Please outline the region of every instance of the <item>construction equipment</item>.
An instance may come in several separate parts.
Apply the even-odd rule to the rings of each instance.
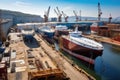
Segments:
[[[62,14],[61,14],[59,9],[57,8],[59,7],[56,7],[57,11],[54,9],[54,10],[58,17],[58,22],[59,22],[63,21],[61,20]]]
[[[46,13],[45,11],[44,18],[44,22],[48,22],[48,20],[50,9],[50,5],[48,9]]]
[[[64,16],[65,22],[68,22],[67,18],[68,20],[68,16],[62,11],[62,15]]]
[[[100,3],[98,1],[98,21],[100,21],[102,13],[100,6]]]
[[[112,17],[110,13],[109,19],[109,23],[111,23],[111,22]]]
[[[76,13],[74,9],[73,12],[76,18],[76,22],[78,22],[78,18],[79,19],[77,14]]]

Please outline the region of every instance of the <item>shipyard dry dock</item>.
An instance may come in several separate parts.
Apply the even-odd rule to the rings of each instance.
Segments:
[[[7,46],[6,52],[6,54],[8,50],[11,54],[9,55],[11,55],[10,60],[10,67],[8,67],[8,80],[38,80],[36,79],[43,80],[62,80],[66,79],[66,77],[62,70],[59,69],[56,65],[48,56],[41,48],[39,44],[40,43],[35,40],[37,39],[33,39],[33,40],[29,42],[25,41],[20,33],[11,33],[9,34],[10,40],[9,39],[10,44],[8,48]]]
[[[32,40],[27,40],[20,34],[22,33],[10,33],[9,36],[9,40],[10,44],[9,47],[7,47],[4,54],[5,56],[3,57],[2,62],[7,61],[6,66],[7,64],[7,73],[6,72],[2,73],[2,78],[3,80],[94,80],[94,78],[89,75],[89,76],[82,72],[81,72],[70,64],[70,63],[57,52],[52,48],[46,44],[44,40],[43,40],[39,34],[35,34]],[[3,66],[1,66],[0,68],[1,70]],[[5,75],[8,78],[5,79]],[[6,68],[5,66],[3,69]],[[6,75],[7,74],[7,76]]]

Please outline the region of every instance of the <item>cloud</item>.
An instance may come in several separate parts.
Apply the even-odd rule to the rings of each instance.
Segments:
[[[21,1],[17,1],[13,4],[16,6],[18,6],[27,7],[32,5],[33,4]]]
[[[72,11],[73,13],[74,7],[70,6],[67,6],[62,9],[62,11],[65,11],[63,12],[69,16],[72,16],[73,15]]]
[[[65,7],[64,6],[63,11],[65,11],[73,10],[73,8],[69,6]]]

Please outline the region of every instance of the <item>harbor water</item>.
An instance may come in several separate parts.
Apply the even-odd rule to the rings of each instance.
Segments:
[[[98,74],[101,76],[102,80],[120,80],[120,51],[116,49],[111,45],[106,43],[103,43],[104,49],[103,54],[100,58],[100,56],[95,59],[95,64],[94,69],[97,75]]]
[[[95,60],[94,69],[93,70],[95,73],[96,74],[100,76],[101,78],[101,80],[120,80],[120,51],[116,49],[111,45],[106,43],[102,43],[104,47],[104,50],[102,56],[98,56]],[[79,66],[81,65],[85,65],[87,67],[89,67],[89,64],[86,65],[87,64],[84,64],[84,62],[72,56],[66,53],[63,54],[66,56]],[[58,48],[58,44],[57,46],[55,42],[55,44],[56,50],[58,50],[59,46]]]

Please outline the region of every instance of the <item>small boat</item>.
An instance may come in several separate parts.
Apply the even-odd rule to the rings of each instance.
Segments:
[[[50,43],[51,44],[53,44],[53,39],[55,32],[56,31],[49,26],[43,26],[39,28],[38,31],[44,39]]]
[[[39,33],[43,34],[42,35],[47,37],[51,39],[53,38],[55,31],[54,29],[50,28],[50,26],[44,26],[39,28]]]
[[[78,54],[83,55],[90,57],[93,56],[91,57],[95,58],[100,55],[101,56],[103,51],[103,47],[102,44],[99,43],[93,40],[87,38],[83,36],[81,31],[78,31],[77,27],[75,30],[76,31],[70,32],[69,31],[69,35],[65,36],[67,35],[63,35],[61,38],[60,43],[62,46],[63,47],[73,52]]]
[[[69,28],[65,25],[57,25],[55,28],[55,30],[62,31],[63,30],[67,30]]]
[[[55,33],[54,38],[57,42],[58,40],[58,38],[62,35],[68,35],[69,33],[68,27],[65,25],[57,25],[55,28]]]

